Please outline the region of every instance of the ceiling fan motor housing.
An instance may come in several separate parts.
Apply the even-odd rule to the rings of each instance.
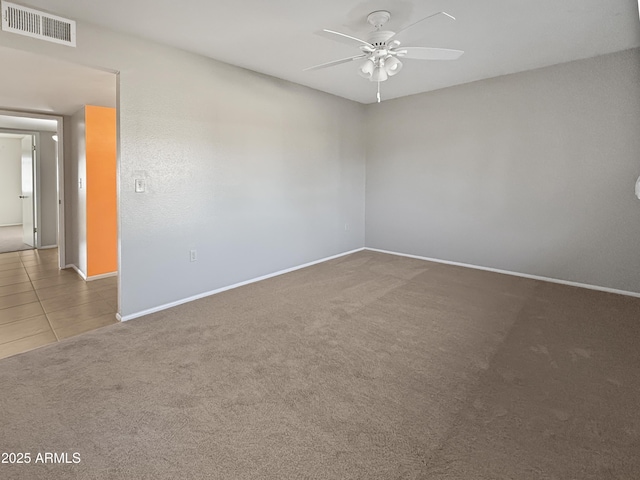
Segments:
[[[368,35],[367,41],[372,45],[377,48],[385,47],[389,39],[395,35],[395,32],[389,31],[375,31]]]

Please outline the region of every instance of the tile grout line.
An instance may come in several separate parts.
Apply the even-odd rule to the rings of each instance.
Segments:
[[[39,335],[41,335],[47,332],[41,332],[31,335],[30,335],[6,342],[0,343],[0,347],[19,341],[30,338],[35,337]],[[60,341],[56,339],[56,341],[50,343],[55,343]],[[0,357],[0,359],[4,358],[8,358],[6,357]],[[40,348],[38,347],[33,347],[36,348]],[[24,353],[25,352],[20,352],[20,353]],[[28,351],[30,350],[28,350],[24,351]]]
[[[30,303],[36,303],[33,301],[26,301],[28,302],[7,306],[9,307],[0,307],[0,312],[7,309],[26,305]],[[0,299],[3,298],[8,297],[12,297],[23,294],[30,293],[32,293],[28,291],[24,291],[22,292],[18,292],[7,295],[0,297]],[[20,282],[23,283],[28,283],[26,282]],[[37,295],[36,293],[36,297],[37,299]]]
[[[22,262],[22,256],[16,251],[20,263],[28,278],[33,292],[36,296],[38,302],[42,308],[39,298],[31,281],[31,279],[27,271],[25,266]],[[0,327],[4,327],[5,325],[9,325],[36,317],[37,315],[31,315],[33,316],[26,317],[8,322],[0,324]],[[0,311],[22,306],[27,305],[30,303],[36,303],[34,302],[25,302],[27,303],[18,304],[7,307],[0,308]],[[25,293],[31,293],[26,291],[22,292],[13,293],[6,296],[12,296],[19,295]],[[10,342],[0,342],[0,344],[8,343]],[[10,284],[5,286],[10,286],[14,284]],[[20,283],[27,283],[25,282],[17,282]],[[27,336],[23,338],[28,338]]]
[[[37,315],[34,315],[22,318],[8,322],[0,324],[0,328],[20,322],[21,322],[35,318],[39,316],[47,316],[45,315],[35,314]],[[34,303],[36,302],[31,302]],[[0,344],[2,343],[1,341]]]
[[[55,330],[52,325],[48,315],[43,306],[39,295],[34,285],[33,286],[33,281],[23,262],[21,254],[19,255],[21,263],[25,269],[33,290],[38,300],[38,302],[48,323],[51,330],[57,342],[61,341],[60,340]]]

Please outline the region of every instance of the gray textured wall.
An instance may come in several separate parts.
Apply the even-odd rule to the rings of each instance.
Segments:
[[[366,245],[370,247],[636,292],[640,292],[640,202],[634,195],[634,184],[640,172],[640,50],[632,50],[403,98],[367,107],[368,129],[366,212]]]
[[[364,246],[364,193],[365,163],[362,130],[364,106],[356,103],[171,48],[78,23],[78,49],[69,49],[0,31],[0,43],[9,47],[22,49],[88,65],[114,69],[120,72],[119,96],[120,140],[120,197],[119,204],[121,245],[120,267],[121,313],[125,316],[225,286]],[[148,193],[134,194],[134,178],[143,176],[147,179]],[[198,262],[189,262],[189,249],[198,249]]]

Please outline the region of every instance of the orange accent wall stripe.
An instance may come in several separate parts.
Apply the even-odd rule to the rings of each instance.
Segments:
[[[117,215],[116,162],[116,110],[112,108],[92,106],[85,106],[86,138],[86,181],[87,203],[87,271],[88,277],[117,271]]]

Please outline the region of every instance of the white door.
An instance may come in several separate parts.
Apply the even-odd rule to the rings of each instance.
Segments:
[[[35,152],[34,148],[35,144],[33,135],[28,135],[23,138],[22,143],[22,159],[21,163],[22,179],[22,192],[21,196],[22,202],[23,238],[23,242],[32,247],[35,245],[34,236],[35,227],[34,216],[34,158]]]

